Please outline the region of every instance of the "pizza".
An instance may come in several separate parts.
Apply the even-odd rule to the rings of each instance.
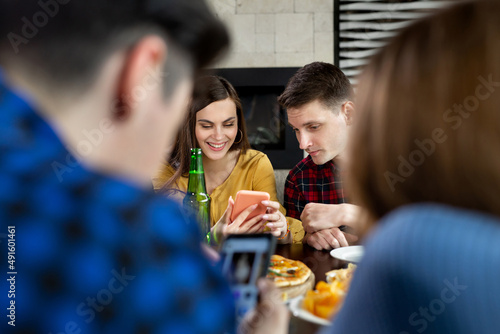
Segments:
[[[311,275],[311,270],[305,264],[300,261],[285,258],[279,255],[272,255],[270,260],[270,264],[268,270],[267,278],[271,279],[277,287],[285,287],[296,286],[304,283]]]
[[[329,271],[325,273],[327,282],[329,283],[333,283],[334,281],[345,282],[348,287],[351,280],[355,270],[357,267],[354,263],[349,263],[347,268],[334,270]]]

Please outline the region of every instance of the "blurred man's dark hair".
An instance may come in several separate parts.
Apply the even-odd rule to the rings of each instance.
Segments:
[[[0,65],[8,72],[14,70],[18,73],[29,74],[29,78],[43,84],[47,89],[56,90],[60,88],[81,90],[87,88],[99,70],[104,60],[116,50],[132,45],[147,34],[156,34],[168,39],[169,55],[165,70],[168,75],[165,86],[168,94],[174,88],[172,83],[184,72],[189,69],[189,59],[196,71],[213,60],[228,43],[228,35],[222,24],[211,15],[205,2],[200,0],[152,0],[148,1],[136,0],[25,0],[21,2],[10,0],[0,0]]]

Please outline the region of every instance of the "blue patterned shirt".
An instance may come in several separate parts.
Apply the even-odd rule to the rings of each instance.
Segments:
[[[333,326],[323,330],[320,334],[346,333],[353,334],[416,334],[420,333],[431,334],[500,334],[500,285],[500,217],[476,211],[435,203],[417,203],[398,208],[381,219],[365,241],[365,255],[358,265],[342,308],[333,320]]]
[[[186,219],[177,206],[149,191],[139,189],[123,181],[90,171],[82,167],[63,145],[51,128],[30,106],[27,98],[14,93],[3,84],[0,71],[0,311],[0,333],[177,333],[218,333],[235,332],[234,305],[228,285],[221,275],[219,267],[211,265],[202,254],[196,224]]]

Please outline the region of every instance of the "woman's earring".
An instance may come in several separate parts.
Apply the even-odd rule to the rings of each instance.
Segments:
[[[232,144],[237,144],[241,143],[243,136],[241,129],[239,129],[240,137],[239,141],[236,141]]]

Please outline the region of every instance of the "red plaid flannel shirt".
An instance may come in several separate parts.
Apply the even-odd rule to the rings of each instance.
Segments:
[[[315,203],[332,204],[338,204],[347,202],[343,189],[340,169],[335,165],[332,160],[322,165],[316,165],[308,155],[291,170],[285,182],[284,201],[284,206],[287,212],[287,216],[300,220],[300,216],[306,204],[311,202]]]

